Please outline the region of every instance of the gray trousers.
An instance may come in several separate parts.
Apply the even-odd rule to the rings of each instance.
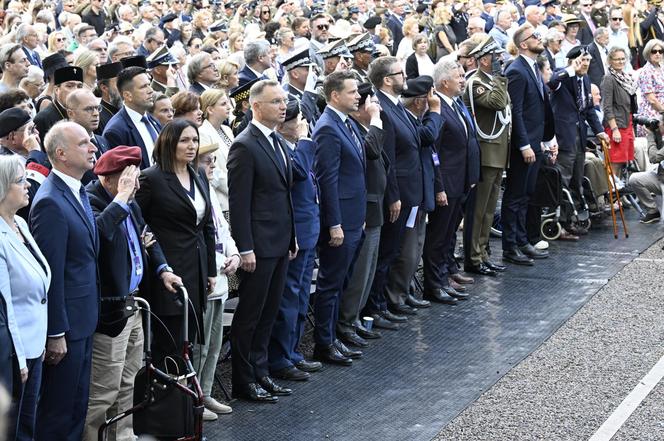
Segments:
[[[661,184],[655,171],[648,171],[644,172],[637,172],[632,174],[629,179],[629,186],[634,191],[638,198],[641,206],[649,213],[654,213],[659,211],[654,195],[661,195],[662,191]]]
[[[381,227],[368,227],[364,229],[365,237],[354,267],[351,278],[345,291],[342,293],[337,324],[337,329],[341,332],[352,330],[354,325],[359,319],[360,312],[364,307],[367,301],[374,276],[377,263],[380,238]]]
[[[201,388],[205,397],[210,397],[216,369],[222,346],[223,326],[222,321],[224,306],[224,302],[221,298],[214,300],[208,300],[206,310],[204,314],[202,326],[206,344],[202,346],[198,344],[194,345],[194,368],[197,370]]]
[[[388,280],[386,286],[386,293],[387,299],[390,304],[404,304],[406,297],[409,292],[411,280],[417,269],[422,253],[426,231],[426,214],[420,210],[413,228],[406,228],[401,243],[399,255],[395,260],[390,268],[388,275]]]

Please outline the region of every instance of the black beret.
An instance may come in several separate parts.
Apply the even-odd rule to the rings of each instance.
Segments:
[[[123,68],[134,67],[132,66],[140,67],[144,69],[148,68],[147,62],[145,57],[141,55],[126,57],[120,60]]]
[[[285,119],[285,121],[289,121],[295,119],[300,113],[300,108],[299,103],[297,100],[293,99],[288,102]]]
[[[377,25],[381,23],[381,21],[380,17],[376,16],[372,16],[367,19],[364,23],[364,28],[370,30],[375,29]]]
[[[5,136],[28,123],[32,119],[29,113],[19,108],[13,107],[8,109],[7,109],[0,113],[0,138]]]
[[[174,13],[170,13],[163,16],[160,21],[160,25],[162,26],[166,23],[172,22],[173,21],[177,19],[179,17]]]
[[[566,58],[573,60],[581,56],[585,55],[589,53],[586,46],[582,46],[580,45],[574,47],[570,49],[566,55]]]
[[[364,105],[365,101],[366,101],[367,97],[375,95],[371,84],[366,82],[358,85],[358,92],[360,95],[359,105]]]
[[[79,67],[75,66],[67,66],[55,70],[54,75],[54,85],[58,85],[70,81],[76,81],[83,82],[83,69]]]
[[[427,95],[430,91],[433,86],[433,81],[432,77],[425,75],[421,75],[416,78],[407,80],[407,88],[402,92],[402,96],[406,98],[419,97]]]
[[[119,62],[103,64],[96,67],[97,77],[98,81],[115,78],[120,72],[123,68],[122,62],[118,61]]]

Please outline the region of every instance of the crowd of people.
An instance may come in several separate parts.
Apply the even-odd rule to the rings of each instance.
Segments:
[[[589,179],[595,211],[602,212],[610,188],[603,170],[606,161],[637,196],[646,224],[658,222],[663,169],[662,116],[664,109],[664,16],[659,1],[621,0],[433,0],[257,0],[253,1],[129,0],[11,0],[0,13],[0,384],[12,396],[6,439],[93,440],[104,421],[133,406],[133,380],[142,365],[145,331],[136,297],[147,298],[155,315],[149,344],[156,366],[173,374],[188,334],[204,397],[204,420],[211,421],[233,410],[211,395],[224,334],[230,337],[233,397],[272,404],[293,392],[284,381],[306,381],[326,364],[352,367],[365,348],[434,303],[452,305],[472,298],[474,277],[502,277],[548,258],[548,242],[541,237],[542,208],[537,192],[541,168],[554,169],[575,200],[563,209],[561,240],[579,241],[589,230],[571,214],[591,197],[583,176]],[[109,439],[135,439],[130,417],[109,429]],[[311,304],[313,323],[313,355],[300,349]],[[238,298],[229,330],[224,328],[224,308],[229,296]],[[502,261],[488,240],[493,228],[502,230]],[[422,264],[423,296],[418,295],[411,282]],[[185,329],[184,308],[192,317]]]

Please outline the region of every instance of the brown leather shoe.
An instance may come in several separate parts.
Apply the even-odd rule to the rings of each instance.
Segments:
[[[475,283],[473,278],[464,276],[459,273],[455,273],[455,274],[450,275],[450,278],[456,282],[460,284],[471,284]]]
[[[448,281],[450,286],[455,290],[459,292],[464,292],[466,291],[466,287],[458,283],[450,277],[449,276]]]

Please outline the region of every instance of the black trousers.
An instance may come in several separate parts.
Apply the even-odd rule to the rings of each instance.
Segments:
[[[429,222],[427,226],[423,255],[424,269],[424,286],[426,290],[435,290],[449,285],[448,275],[457,271],[451,267],[456,266],[453,255],[456,232],[462,212],[462,198],[457,198],[448,198],[448,206],[437,206],[433,212],[429,214]]]

